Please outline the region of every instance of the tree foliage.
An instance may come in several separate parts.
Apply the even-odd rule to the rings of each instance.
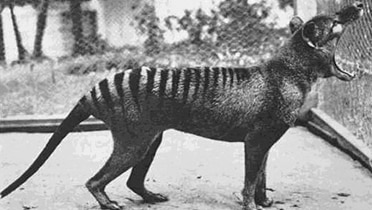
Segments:
[[[8,5],[12,4],[16,6],[20,6],[31,5],[34,7],[37,7],[42,1],[43,0],[1,0],[0,3],[1,4],[3,4],[5,6],[10,6]],[[75,0],[50,0],[53,1],[62,2],[66,2],[77,1]],[[82,1],[91,1],[89,0],[79,0]]]
[[[146,52],[148,55],[157,54],[161,51],[161,45],[163,42],[163,35],[164,31],[159,27],[160,20],[159,19],[156,15],[155,8],[153,5],[145,4],[138,15],[135,18],[137,24],[137,28],[138,28],[140,32],[147,35],[147,38],[144,43]]]
[[[2,0],[3,5],[8,6],[12,4],[12,5],[19,6],[24,6],[29,4],[35,7],[39,4],[41,0]]]
[[[170,29],[185,30],[189,36],[189,42],[192,44],[196,44],[209,43],[215,46],[224,48],[232,52],[244,52],[245,50],[254,51],[258,51],[264,47],[269,42],[273,45],[279,45],[280,41],[279,37],[285,35],[283,30],[274,29],[273,25],[266,23],[265,21],[269,14],[270,8],[266,6],[264,0],[256,3],[250,3],[246,0],[223,0],[218,6],[216,10],[212,10],[210,15],[208,15],[200,9],[193,14],[189,11],[185,11],[184,17],[178,18],[173,16],[166,18],[166,26]],[[170,19],[176,19],[178,23],[179,27],[175,27],[170,23]]]

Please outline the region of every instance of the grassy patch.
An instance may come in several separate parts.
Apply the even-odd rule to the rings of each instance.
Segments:
[[[66,113],[77,101],[82,95],[86,91],[94,84],[106,74],[103,72],[89,74],[82,76],[69,75],[58,69],[53,65],[44,63],[39,65],[28,65],[20,66],[4,69],[0,69],[0,117],[5,117],[13,115],[38,115],[61,114]]]

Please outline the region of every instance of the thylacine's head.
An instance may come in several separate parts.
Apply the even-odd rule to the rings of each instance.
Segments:
[[[355,2],[354,4],[346,6],[333,15],[319,15],[315,17],[303,24],[303,21],[298,17],[293,18],[290,23],[290,31],[295,34],[292,37],[292,41],[297,42],[296,46],[301,48],[299,51],[304,54],[310,54],[316,58],[320,58],[317,64],[317,71],[319,77],[328,77],[335,76],[340,79],[348,82],[354,78],[354,74],[342,70],[335,62],[335,54],[338,42],[347,25],[361,17],[363,13],[363,4],[359,2]]]

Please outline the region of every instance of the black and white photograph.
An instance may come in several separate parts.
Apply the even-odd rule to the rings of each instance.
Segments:
[[[372,210],[372,0],[118,0],[0,0],[0,210],[266,210]]]

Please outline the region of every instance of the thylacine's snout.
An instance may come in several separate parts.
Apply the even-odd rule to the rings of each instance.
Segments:
[[[343,70],[336,64],[335,57],[337,47],[340,39],[345,30],[349,24],[360,18],[363,14],[363,4],[357,1],[353,4],[344,7],[337,12],[333,15],[321,15],[317,16],[310,20],[302,26],[302,30],[300,30],[303,39],[309,47],[316,51],[321,52],[326,59],[331,58],[331,60],[328,60],[329,64],[331,64],[330,68],[326,68],[325,72],[320,73],[325,77],[335,76],[340,79],[346,81],[352,80],[356,75]]]
[[[340,11],[336,12],[337,20],[338,23],[342,24],[346,24],[351,22],[359,18],[363,15],[363,4],[362,2],[356,1],[354,4],[347,6],[341,9]]]
[[[302,32],[302,37],[311,48],[319,49],[324,50],[324,46],[330,44],[333,39],[338,39],[335,43],[337,45],[338,40],[344,31],[347,25],[351,23],[360,18],[363,14],[363,4],[357,1],[353,4],[344,7],[337,12],[333,15],[320,15],[312,19],[305,24],[304,24]],[[329,48],[327,49],[333,51],[335,48],[335,44],[332,46],[333,50]]]

